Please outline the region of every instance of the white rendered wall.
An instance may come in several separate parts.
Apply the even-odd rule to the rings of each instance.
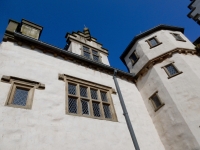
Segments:
[[[200,72],[200,65],[199,67],[200,59],[198,56],[194,55],[175,54],[170,58],[165,60],[161,63],[155,65],[143,76],[138,79],[137,86],[144,100],[145,104],[152,119],[160,136],[163,143],[166,149],[175,150],[181,150],[185,149],[190,150],[200,150],[200,130],[199,132],[200,120],[199,114],[200,110],[200,78],[199,76]],[[172,62],[176,62],[173,64],[183,73],[176,76],[172,78],[168,79],[168,76],[162,67]],[[151,102],[148,98],[156,91],[158,91],[158,95],[165,104],[165,105],[156,112],[155,112]]]
[[[35,90],[33,101],[32,109],[28,110],[19,108],[6,107],[5,104],[11,85],[7,83],[0,82],[0,137],[0,149],[3,150],[55,150],[98,150],[133,150],[134,148],[123,114],[119,100],[117,95],[112,94],[112,97],[118,121],[119,122],[115,122],[74,116],[65,114],[65,82],[58,80],[58,74],[62,73],[111,87],[115,89],[115,85],[111,76],[74,63],[70,61],[66,61],[59,57],[55,58],[50,54],[45,54],[38,50],[32,50],[28,47],[24,46],[21,47],[11,42],[3,42],[0,46],[0,78],[4,75],[13,76],[37,81],[45,84],[45,90]],[[142,98],[135,85],[124,80],[118,79],[119,83],[130,117],[134,129],[140,146],[141,150],[165,150],[160,140],[157,132],[149,115]]]
[[[129,52],[125,58],[125,61],[130,71],[130,73],[134,73],[137,74],[148,61],[160,55],[172,50],[176,48],[183,48],[190,49],[194,49],[194,45],[185,37],[185,35],[180,32],[176,31],[161,30],[154,33],[143,38],[136,42],[136,43]],[[157,39],[163,43],[153,48],[150,48],[149,44],[145,41],[153,37],[157,35]],[[135,49],[140,59],[138,61],[133,67],[132,64],[132,63],[129,58],[131,54],[132,54]],[[180,36],[187,42],[178,41],[174,38],[172,34],[169,33],[175,33],[180,34]]]

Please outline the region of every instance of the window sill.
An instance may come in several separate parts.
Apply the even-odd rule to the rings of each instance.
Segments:
[[[150,49],[154,48],[162,44],[162,42],[158,43],[158,44],[154,46],[150,46]]]
[[[181,72],[183,71],[179,72],[178,73],[168,77],[168,79],[172,78],[184,72]]]
[[[165,105],[165,103],[162,103],[161,105],[154,110],[155,112],[159,110],[159,109]]]

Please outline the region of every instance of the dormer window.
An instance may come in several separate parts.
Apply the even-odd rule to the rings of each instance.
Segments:
[[[181,41],[186,42],[180,35],[181,34],[171,33],[173,36],[177,41]]]
[[[84,56],[97,62],[101,62],[99,52],[97,51],[84,46],[83,47],[83,56]]]
[[[163,43],[159,42],[159,40],[155,37],[157,36],[153,37],[145,41],[149,44],[150,48],[152,48],[157,46]]]
[[[137,62],[139,58],[135,50],[130,56],[129,59],[131,60],[132,64],[133,65]]]

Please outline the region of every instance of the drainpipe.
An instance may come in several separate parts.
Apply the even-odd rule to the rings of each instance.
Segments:
[[[113,78],[118,94],[121,105],[123,112],[123,114],[125,118],[130,134],[135,148],[135,150],[140,150],[135,134],[130,120],[125,104],[122,96],[121,91],[119,87],[119,85],[116,77],[117,71],[118,70],[114,70],[114,73]]]

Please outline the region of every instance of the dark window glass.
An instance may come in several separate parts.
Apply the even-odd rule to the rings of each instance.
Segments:
[[[80,95],[83,97],[87,97],[87,88],[85,87],[80,86]]]
[[[97,101],[98,97],[97,94],[97,90],[92,89],[90,90],[91,92],[91,97],[92,99],[96,99]]]
[[[111,118],[111,114],[110,110],[109,105],[103,105],[104,112],[105,116],[105,118]]]
[[[93,60],[98,62],[99,60],[99,56],[93,55]]]
[[[90,52],[88,47],[84,47],[83,45],[83,50],[87,52]]]
[[[131,60],[133,64],[137,62],[136,61],[138,60],[138,58],[136,54],[136,52],[133,52],[130,57]]]
[[[108,102],[106,101],[108,101],[107,97],[106,92],[101,92],[101,97],[102,101]]]
[[[101,116],[100,111],[99,103],[92,102],[94,103],[92,103],[93,107],[93,112],[95,117],[100,117]]]
[[[178,34],[173,34],[176,39],[177,40],[182,41],[183,40],[181,36]]]
[[[156,108],[157,108],[162,105],[157,95],[158,94],[156,94],[151,97],[151,98],[153,102],[154,103]]]
[[[25,106],[27,101],[28,94],[28,90],[17,88],[16,87],[15,96],[14,94],[13,104],[18,105]]]
[[[89,115],[89,102],[84,100],[81,100],[82,108],[82,114],[86,114]]]
[[[69,97],[68,98],[68,107],[69,113],[77,113],[77,100],[75,98]]]
[[[90,59],[90,53],[84,51],[83,54],[84,52],[84,56]]]
[[[74,95],[76,95],[76,85],[72,84],[69,83],[68,86],[68,93]]]
[[[150,39],[149,41],[152,47],[156,46],[157,44],[158,46],[158,43],[156,39],[154,38]]]
[[[170,75],[171,76],[172,76],[178,73],[177,69],[171,64],[167,66],[166,67],[166,68],[168,71]]]

